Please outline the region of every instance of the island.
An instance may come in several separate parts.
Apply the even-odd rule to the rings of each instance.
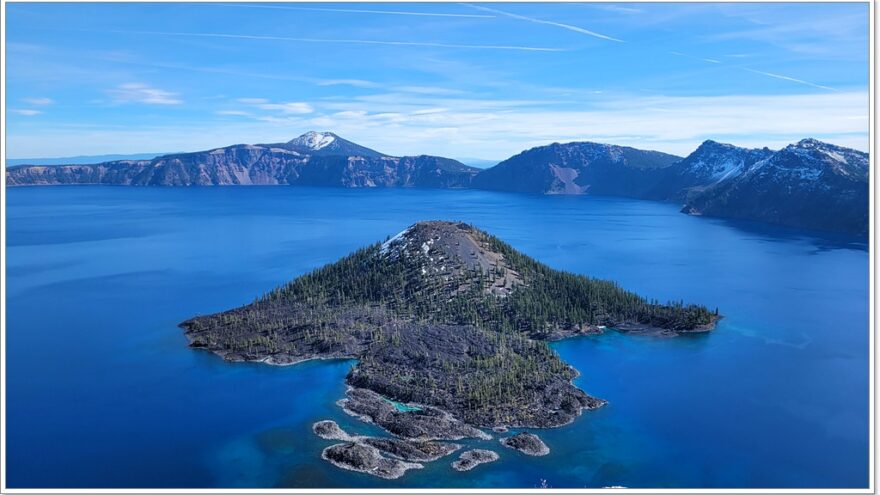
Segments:
[[[468,471],[476,467],[481,464],[493,462],[499,459],[499,455],[493,451],[482,449],[474,449],[462,453],[459,458],[451,463],[451,466],[458,471]]]
[[[500,439],[500,443],[505,446],[519,451],[525,454],[535,456],[541,456],[549,454],[549,449],[546,445],[537,435],[523,432],[509,437]]]
[[[560,427],[607,402],[589,395],[571,382],[579,374],[548,346],[547,341],[614,330],[671,336],[712,330],[721,315],[701,305],[650,301],[611,282],[555,270],[521,253],[499,239],[466,223],[443,221],[420,222],[384,242],[374,244],[272,290],[247,305],[216,314],[195,317],[181,323],[191,347],[209,350],[229,361],[255,361],[281,365],[313,359],[342,358],[358,360],[346,377],[349,388],[339,404],[346,413],[381,427],[393,437],[369,440],[344,434],[335,424],[317,423],[314,430],[321,436],[345,441],[325,449],[322,457],[338,466],[391,479],[453,451],[441,441],[493,438],[485,429]],[[543,452],[547,447],[533,435],[520,433],[501,442],[525,452]]]

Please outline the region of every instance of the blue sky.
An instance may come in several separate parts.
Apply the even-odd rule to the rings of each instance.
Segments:
[[[228,144],[286,141],[308,130],[327,130],[386,153],[502,159],[530,147],[556,141],[593,140],[687,155],[704,139],[775,148],[808,136],[864,150],[868,148],[869,12],[868,3],[832,4],[665,4],[613,3],[521,4],[438,3],[182,4],[59,4],[7,3],[7,151],[10,158],[210,149]]]

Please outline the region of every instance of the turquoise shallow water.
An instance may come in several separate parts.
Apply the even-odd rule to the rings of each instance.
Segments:
[[[423,409],[417,406],[412,406],[402,403],[389,399],[385,398],[386,401],[394,406],[397,411],[404,412],[410,412],[419,411]]]
[[[681,215],[673,205],[616,198],[531,196],[471,191],[382,190],[366,191],[277,187],[249,188],[193,188],[51,187],[8,190],[7,295],[7,470],[9,487],[539,487],[598,487],[611,485],[665,487],[866,487],[868,477],[868,254],[862,241]],[[208,353],[189,349],[176,324],[186,318],[243,304],[272,287],[426,218],[470,221],[553,267],[612,279],[651,298],[693,301],[719,308],[726,317],[712,334],[668,339],[608,334],[554,343],[559,354],[583,373],[576,384],[610,403],[563,428],[537,432],[552,450],[548,457],[530,458],[492,443],[470,442],[499,451],[501,460],[462,474],[451,469],[447,458],[391,482],[340,470],[319,459],[321,449],[332,443],[313,436],[311,423],[332,418],[352,433],[375,434],[379,431],[344,414],[334,403],[343,396],[350,361],[315,361],[288,367],[227,363]]]

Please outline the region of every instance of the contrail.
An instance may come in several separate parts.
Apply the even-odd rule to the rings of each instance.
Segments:
[[[274,6],[264,5],[229,4],[219,4],[219,6],[227,7],[242,8],[272,9],[285,10],[309,11],[330,12],[355,13],[414,16],[443,17],[474,18],[494,18],[494,15],[467,14],[445,13],[419,12],[394,11],[380,10],[356,9],[329,8],[309,7]]]
[[[826,90],[835,91],[839,91],[834,88],[813,83],[804,80],[798,79],[783,75],[767,72],[752,69],[748,68],[740,68],[743,70],[754,73],[770,77],[793,82],[817,88]]]
[[[500,45],[482,45],[456,44],[432,42],[394,41],[363,40],[353,39],[335,39],[301,38],[274,36],[230,34],[218,33],[197,33],[175,32],[145,31],[110,31],[121,34],[137,34],[163,36],[199,37],[216,38],[245,39],[277,41],[285,41],[309,43],[338,43],[407,46],[441,47],[448,48],[530,51],[547,52],[560,52],[568,50],[560,48]]]
[[[501,15],[516,19],[534,23],[548,25],[591,36],[602,39],[623,43],[625,41],[579,27],[567,24],[528,17],[482,6],[469,4],[462,4],[476,9]]]

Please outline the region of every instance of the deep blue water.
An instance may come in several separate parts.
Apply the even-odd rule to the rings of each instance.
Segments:
[[[615,198],[513,195],[475,191],[355,190],[280,187],[214,188],[33,187],[7,190],[7,478],[9,487],[536,487],[544,480],[552,487],[868,487],[868,252],[862,242],[681,215],[675,205]],[[566,427],[538,432],[552,449],[547,457],[530,458],[488,442],[502,460],[462,474],[449,468],[450,457],[392,482],[337,469],[318,458],[322,448],[332,443],[315,437],[309,429],[315,420],[335,419],[351,432],[376,433],[375,429],[344,415],[334,403],[344,394],[344,376],[352,362],[322,361],[281,368],[258,364],[229,364],[206,352],[190,350],[176,324],[186,318],[243,304],[270,288],[424,219],[468,220],[553,267],[611,279],[650,298],[692,301],[719,308],[725,318],[711,335],[665,339],[609,334],[554,343],[559,353],[583,373],[577,385],[610,403]]]

